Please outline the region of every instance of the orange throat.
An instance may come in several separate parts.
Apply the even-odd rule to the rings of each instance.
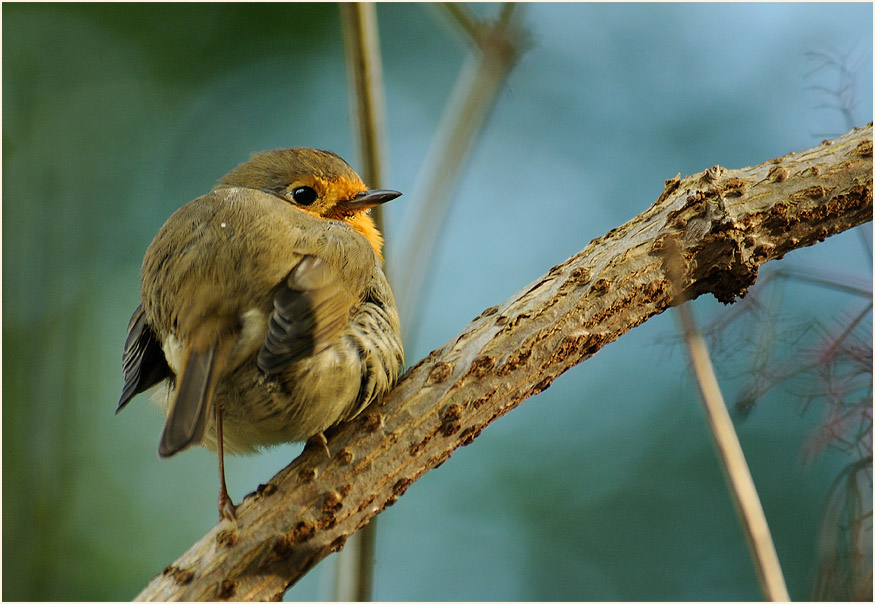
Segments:
[[[351,215],[345,216],[340,218],[355,230],[363,235],[371,245],[380,261],[383,260],[382,254],[383,238],[376,226],[373,219],[367,211],[358,211]]]

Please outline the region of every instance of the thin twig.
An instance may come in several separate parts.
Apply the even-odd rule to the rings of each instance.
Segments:
[[[709,426],[714,437],[717,450],[738,513],[744,530],[764,596],[768,601],[789,601],[789,596],[775,548],[758,494],[714,372],[706,343],[698,329],[689,304],[682,304],[677,308],[699,386]]]
[[[386,114],[376,9],[375,3],[340,3],[350,103],[350,120],[357,135],[362,175],[369,187],[378,188],[383,187],[386,151],[385,132]],[[373,591],[373,579],[377,523],[376,518],[350,539],[345,549],[338,554],[334,595],[337,601],[371,601]],[[379,206],[370,210],[378,228],[383,232],[382,210]]]
[[[440,6],[448,15],[453,22],[454,26],[467,36],[469,43],[476,43],[479,36],[479,32],[482,25],[470,9],[464,3],[450,2],[440,3]],[[507,4],[512,6],[511,2]]]
[[[439,233],[454,197],[455,186],[474,143],[478,138],[507,75],[521,52],[521,36],[514,25],[520,12],[517,4],[507,3],[495,24],[477,21],[463,5],[444,5],[454,24],[466,34],[476,51],[467,61],[459,75],[411,195],[416,203],[413,217],[401,231],[405,236],[400,248],[405,259],[403,267],[399,265],[392,278],[402,320],[402,329],[409,344],[415,338],[417,325],[415,320],[418,304]]]
[[[375,3],[340,3],[350,105],[350,118],[357,140],[360,158],[360,173],[369,187],[376,188],[383,186],[386,152],[386,113],[376,8]],[[381,230],[379,207],[371,210]]]

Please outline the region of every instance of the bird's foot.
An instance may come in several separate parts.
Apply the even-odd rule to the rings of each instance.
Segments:
[[[220,520],[228,520],[232,522],[236,522],[236,507],[229,496],[224,492],[220,494],[218,502],[218,508]]]
[[[331,458],[331,454],[328,446],[328,442],[323,432],[320,431],[316,434],[312,436],[308,439],[304,448],[308,448],[312,446],[319,446],[325,451],[326,457]]]

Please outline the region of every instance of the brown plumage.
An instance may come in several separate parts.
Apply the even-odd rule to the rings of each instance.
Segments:
[[[159,445],[159,455],[167,457],[197,443],[218,451],[221,472],[223,451],[245,453],[277,443],[304,440],[356,414],[394,385],[403,363],[398,313],[381,264],[382,239],[366,210],[401,194],[393,191],[369,191],[352,169],[334,153],[305,148],[260,152],[224,176],[212,191],[177,210],[163,226],[147,250],[142,272],[142,303],[131,319],[123,359],[125,384],[118,407],[119,411],[133,396],[162,381],[167,385],[155,397],[168,415]],[[231,518],[234,511],[220,478],[220,515]]]

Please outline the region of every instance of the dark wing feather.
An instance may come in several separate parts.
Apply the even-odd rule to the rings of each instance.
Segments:
[[[257,365],[267,375],[276,374],[296,361],[318,353],[333,344],[348,322],[355,301],[344,288],[336,272],[324,261],[314,256],[305,256],[282,283],[274,296],[274,309],[271,315],[265,341],[258,354]]]
[[[135,310],[129,323],[128,332],[123,355],[123,369],[124,387],[116,410],[117,414],[135,395],[148,389],[159,382],[173,375],[167,363],[162,349],[154,332],[146,321],[142,305]]]

